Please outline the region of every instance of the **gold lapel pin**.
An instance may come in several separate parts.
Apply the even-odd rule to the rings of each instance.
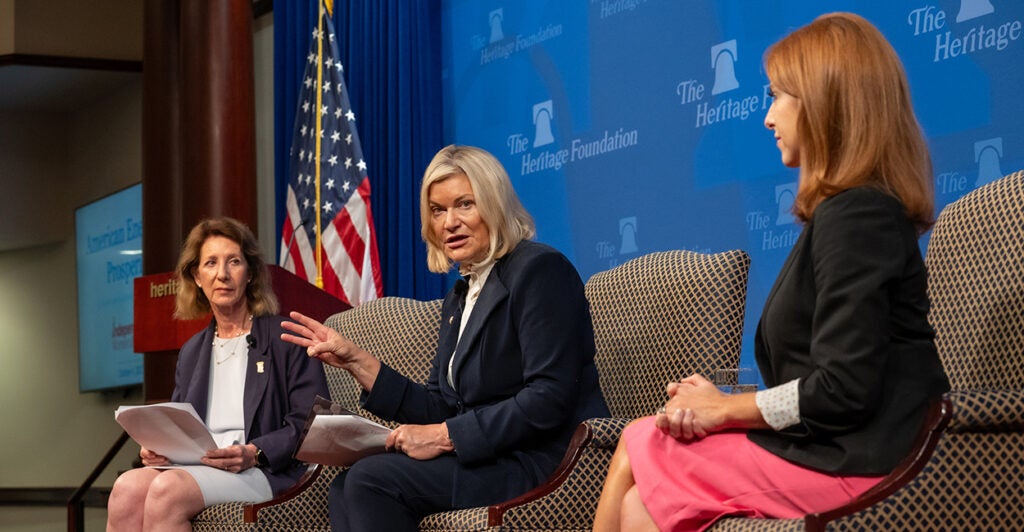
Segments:
[[[257,373],[264,373],[264,361],[257,361],[256,364],[257,369]]]

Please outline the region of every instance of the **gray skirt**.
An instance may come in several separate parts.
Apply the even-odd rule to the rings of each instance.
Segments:
[[[178,469],[187,473],[195,479],[201,490],[206,507],[227,502],[239,502],[256,503],[270,500],[274,495],[266,477],[259,468],[250,468],[238,473],[234,473],[203,465],[190,465],[188,466],[162,466],[155,469]]]

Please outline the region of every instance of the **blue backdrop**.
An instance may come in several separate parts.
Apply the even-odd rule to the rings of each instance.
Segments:
[[[782,165],[771,134],[762,124],[769,103],[761,60],[765,49],[789,31],[828,11],[853,11],[878,25],[903,59],[910,80],[916,110],[931,147],[938,209],[986,182],[1024,166],[1024,104],[1019,94],[1024,82],[1024,3],[1017,0],[848,1],[508,0],[444,0],[441,12],[445,141],[480,146],[496,154],[505,165],[525,205],[538,221],[539,238],[568,254],[584,278],[642,254],[671,248],[708,252],[744,248],[752,257],[743,363],[753,366],[752,334],[768,291],[800,229],[789,212],[798,174]]]

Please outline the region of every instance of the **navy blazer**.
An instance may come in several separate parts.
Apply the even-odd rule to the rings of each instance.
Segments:
[[[592,322],[582,280],[572,264],[554,248],[525,240],[511,252],[497,261],[489,274],[456,349],[460,321],[458,315],[465,298],[464,291],[452,289],[443,302],[439,344],[426,385],[414,382],[383,365],[370,393],[363,393],[363,407],[383,418],[414,424],[446,423],[460,466],[455,472],[454,507],[465,507],[489,504],[510,498],[540,484],[551,474],[563,456],[574,428],[584,419],[610,415],[598,383]],[[455,390],[448,383],[449,360],[454,356]]]
[[[822,201],[796,242],[767,299],[755,339],[755,355],[766,386],[776,386],[799,378],[800,423],[780,431],[761,430],[748,432],[751,440],[781,457],[816,470],[847,475],[879,475],[888,473],[909,452],[930,402],[950,388],[934,344],[934,333],[927,320],[926,274],[915,229],[897,199],[874,188],[859,186]]]
[[[244,390],[243,408],[246,443],[254,443],[266,456],[270,466],[261,468],[276,495],[293,485],[306,469],[304,464],[292,459],[306,419],[317,395],[329,397],[323,366],[319,361],[310,359],[301,347],[280,340],[282,316],[261,316],[253,319]],[[172,401],[191,403],[199,415],[205,420],[208,408],[210,370],[214,323],[212,319],[209,326],[189,339],[182,347],[178,357]]]

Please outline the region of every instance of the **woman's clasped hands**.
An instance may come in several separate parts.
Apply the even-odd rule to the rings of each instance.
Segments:
[[[709,433],[728,428],[727,423],[726,408],[731,396],[722,392],[710,381],[696,373],[677,383],[669,383],[666,388],[669,399],[666,403],[656,414],[655,425],[664,433],[681,440],[691,440],[705,437]]]

